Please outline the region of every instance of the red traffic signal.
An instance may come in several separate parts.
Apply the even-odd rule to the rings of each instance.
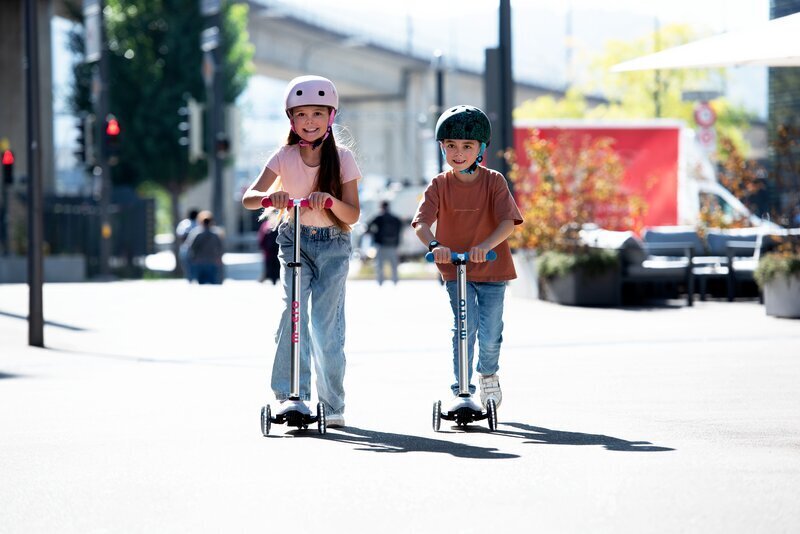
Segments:
[[[106,135],[110,137],[115,138],[120,134],[121,130],[117,119],[112,115],[108,115],[106,122]]]
[[[4,183],[9,185],[14,183],[13,174],[13,165],[15,160],[13,152],[9,149],[5,149],[2,154],[3,182]]]

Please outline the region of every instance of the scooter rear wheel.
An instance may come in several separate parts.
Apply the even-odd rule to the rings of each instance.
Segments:
[[[271,424],[271,410],[269,405],[264,405],[261,410],[261,426],[262,434],[264,437],[268,436],[270,430]]]
[[[441,399],[433,404],[433,412],[432,423],[433,429],[436,433],[440,430],[441,420]]]
[[[317,407],[317,414],[318,432],[321,434],[326,434],[327,428],[325,408],[322,402],[318,402]]]
[[[486,409],[487,407],[487,418],[490,431],[495,431],[497,428],[497,410],[496,403],[494,399],[488,399]]]

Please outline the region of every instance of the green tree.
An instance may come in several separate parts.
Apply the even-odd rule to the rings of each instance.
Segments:
[[[207,99],[202,73],[203,53],[200,49],[200,35],[205,25],[197,0],[106,0],[105,16],[110,57],[110,110],[118,119],[122,128],[119,151],[119,162],[112,171],[112,183],[129,185],[156,184],[169,192],[172,206],[172,228],[176,226],[179,215],[177,209],[179,196],[191,185],[205,178],[208,164],[202,160],[191,165],[188,160],[187,148],[179,144],[179,123],[186,119],[178,113],[190,97],[202,102]],[[246,31],[248,6],[223,0],[221,33],[223,85],[223,101],[232,104],[245,88],[254,69],[252,63],[253,49]],[[75,66],[71,104],[76,113],[89,111],[90,70],[81,62]],[[76,28],[71,39],[73,50],[83,54],[82,28]]]

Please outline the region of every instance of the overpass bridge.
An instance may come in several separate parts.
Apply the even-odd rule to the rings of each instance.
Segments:
[[[356,142],[360,166],[364,174],[417,181],[428,178],[434,172],[437,159],[435,144],[431,142],[432,126],[436,113],[436,69],[432,54],[414,53],[392,45],[391,39],[336,28],[310,16],[287,2],[268,0],[247,0],[250,7],[248,30],[255,49],[256,74],[286,81],[297,75],[313,73],[333,78],[340,92],[342,112],[337,121],[349,130]],[[16,175],[26,176],[24,94],[22,0],[0,2],[0,48],[4,75],[0,80],[0,101],[7,105],[0,107],[0,138],[6,137],[17,150]],[[54,189],[52,83],[49,31],[40,31],[42,90],[42,124],[45,191]],[[444,106],[462,103],[485,104],[483,70],[444,63]],[[560,91],[530,82],[517,80],[515,84],[515,104],[546,94],[560,95]],[[39,0],[41,16],[40,28],[48,28],[52,16],[70,17],[63,0]],[[234,228],[239,208],[228,193],[235,187],[233,176],[226,176],[225,214],[221,217],[228,228]],[[210,205],[210,187],[201,187],[197,195],[209,195],[206,205]],[[275,109],[282,109],[283,103],[275,101]]]

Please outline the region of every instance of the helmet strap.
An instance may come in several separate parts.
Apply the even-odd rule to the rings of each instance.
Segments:
[[[318,148],[328,137],[332,132],[332,125],[336,114],[336,110],[330,107],[330,114],[328,123],[328,127],[325,133],[322,138],[315,140],[317,141],[310,142],[303,140],[302,137],[298,143],[301,147],[306,147],[310,146],[314,149]],[[292,131],[296,133],[299,137],[299,133],[295,130],[293,118],[290,118],[290,123]]]

